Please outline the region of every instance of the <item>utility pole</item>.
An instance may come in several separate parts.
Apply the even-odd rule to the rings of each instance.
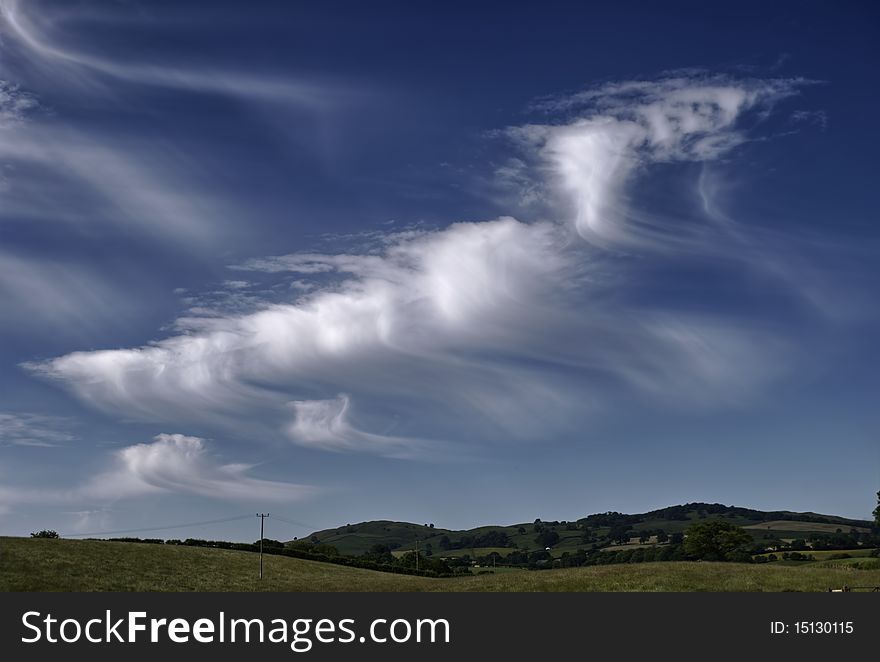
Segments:
[[[262,581],[263,575],[263,550],[264,528],[264,522],[265,518],[270,517],[268,513],[263,514],[259,513],[255,515],[261,519],[260,532],[259,548],[260,560],[260,578]]]

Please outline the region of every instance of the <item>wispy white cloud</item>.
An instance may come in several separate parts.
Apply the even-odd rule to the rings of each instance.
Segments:
[[[76,39],[76,34],[65,34],[65,27],[74,22],[101,21],[102,17],[93,13],[66,11],[37,2],[24,3],[19,0],[0,0],[0,21],[5,28],[5,39],[14,43],[27,54],[30,66],[39,66],[61,85],[73,85],[92,90],[101,87],[101,77],[134,83],[204,93],[221,94],[245,100],[271,101],[304,107],[312,111],[325,111],[354,96],[352,86],[338,87],[286,77],[263,76],[232,69],[216,69],[159,62],[126,62],[120,58],[96,54],[67,44]]]
[[[343,394],[334,399],[322,400],[294,401],[289,403],[294,413],[294,419],[287,429],[288,434],[295,442],[304,446],[327,450],[343,451],[350,450],[367,450],[381,453],[391,457],[408,458],[426,453],[431,445],[419,439],[392,436],[365,432],[354,427],[349,420],[350,397]]]
[[[130,312],[132,304],[128,296],[89,266],[57,260],[20,256],[0,251],[0,318],[7,328],[52,328],[52,333],[75,335],[108,323],[116,323]]]
[[[63,221],[89,232],[113,230],[159,239],[192,252],[216,247],[248,214],[241,207],[241,201],[216,180],[218,173],[205,166],[205,156],[191,145],[182,145],[155,116],[155,109],[144,108],[137,86],[157,87],[203,95],[222,95],[238,102],[244,119],[251,113],[278,136],[298,141],[294,127],[309,119],[308,135],[325,134],[334,110],[352,107],[362,93],[352,82],[340,84],[231,68],[208,69],[183,62],[131,61],[121,48],[109,53],[94,47],[90,31],[92,24],[123,20],[107,7],[70,8],[54,3],[0,0],[1,53],[0,72],[7,79],[28,82],[29,92],[12,83],[0,82],[0,127],[15,125],[16,131],[4,131],[0,139],[2,209],[0,219]],[[69,120],[70,110],[91,117],[111,109],[117,121],[98,125]],[[45,93],[62,112],[35,115],[31,112]]]
[[[361,249],[299,253],[253,259],[234,268],[245,275],[206,297],[187,293],[190,310],[172,326],[176,334],[141,347],[75,353],[27,366],[35,372],[59,381],[85,401],[110,413],[156,423],[197,423],[253,432],[254,421],[263,421],[262,437],[283,435],[298,444],[330,450],[364,450],[392,456],[418,456],[427,444],[415,430],[428,425],[458,438],[542,438],[609,405],[621,394],[666,406],[697,408],[735,405],[752,400],[796,363],[798,347],[768,320],[715,311],[711,306],[686,310],[637,302],[639,268],[621,257],[621,251],[641,253],[661,263],[687,254],[668,250],[686,247],[699,257],[724,256],[736,270],[759,259],[740,250],[733,230],[712,217],[712,192],[703,187],[704,218],[697,229],[632,205],[640,175],[649,169],[676,162],[705,162],[726,156],[747,138],[743,116],[767,113],[780,98],[794,93],[800,81],[742,81],[696,73],[652,82],[626,82],[543,104],[547,109],[568,114],[565,122],[528,125],[506,131],[526,152],[512,167],[521,180],[531,168],[542,195],[561,194],[553,206],[562,219],[527,223],[511,217],[363,236]],[[253,285],[263,276],[279,279],[270,298]]]
[[[823,110],[802,110],[804,109],[794,111],[791,116],[791,120],[796,123],[814,124],[818,126],[823,130],[827,129],[828,123],[828,114]]]
[[[852,281],[851,266],[869,258],[850,247],[845,250],[840,246],[833,246],[825,237],[811,236],[805,233],[781,232],[753,225],[747,226],[733,218],[725,209],[725,202],[735,195],[735,184],[726,171],[704,164],[697,179],[696,191],[701,204],[702,216],[714,231],[712,235],[718,253],[725,259],[739,261],[753,274],[774,284],[813,313],[830,322],[844,322],[864,317],[871,308],[863,289]]]
[[[105,504],[146,495],[180,494],[232,501],[291,502],[311,496],[315,491],[310,486],[255,478],[249,475],[253,467],[242,464],[221,464],[209,455],[207,442],[201,438],[177,434],[158,434],[152,442],[132,445],[115,452],[107,469],[71,488],[65,489],[56,488],[40,489],[0,486],[0,502],[8,505],[18,503],[49,504]]]
[[[126,447],[116,453],[115,466],[105,473],[95,477],[81,489],[84,496],[102,499],[113,499],[155,492],[183,493],[228,500],[275,501],[299,500],[313,491],[307,486],[253,478],[247,474],[252,467],[244,464],[219,464],[208,455],[206,442],[201,438],[176,434],[158,434],[152,442]]]
[[[73,441],[77,437],[71,432],[72,424],[68,419],[59,417],[23,412],[10,413],[4,411],[0,416],[0,447],[7,446],[56,447]]]
[[[635,209],[629,196],[634,179],[650,164],[711,161],[722,157],[748,138],[742,119],[749,113],[760,116],[768,112],[777,101],[794,94],[806,81],[798,79],[746,80],[696,73],[686,77],[677,76],[658,80],[611,83],[566,97],[545,99],[535,105],[535,109],[572,114],[564,123],[526,125],[509,129],[507,134],[532,154],[536,154],[563,196],[580,237],[603,247],[627,250],[688,247],[706,250],[705,237],[685,228],[657,222],[656,218]]]
[[[35,96],[24,91],[17,86],[6,81],[0,80],[0,130],[19,126],[31,112],[39,106]]]
[[[786,353],[762,331],[735,319],[724,325],[696,314],[657,314],[622,304],[603,282],[602,261],[572,239],[566,226],[549,223],[528,224],[506,218],[482,223],[459,223],[441,231],[401,239],[379,254],[285,256],[252,264],[252,268],[320,274],[344,272],[344,280],[317,289],[296,304],[277,304],[247,315],[203,319],[192,332],[133,349],[75,353],[29,367],[69,386],[79,396],[102,409],[151,421],[252,417],[255,411],[302,443],[399,455],[403,439],[389,439],[348,418],[349,403],[382,401],[429,410],[463,435],[488,424],[514,438],[545,433],[603,400],[606,389],[626,387],[659,399],[674,397],[693,405],[737,401],[778,373]],[[289,400],[294,399],[295,423],[289,424]],[[341,390],[352,399],[334,399]]]
[[[7,168],[3,196],[3,216],[46,222],[64,221],[78,227],[101,225],[121,227],[148,236],[187,241],[196,246],[212,243],[212,237],[222,231],[230,214],[194,173],[196,169],[189,158],[174,148],[116,137],[82,133],[46,123],[28,123],[0,139],[0,158]]]

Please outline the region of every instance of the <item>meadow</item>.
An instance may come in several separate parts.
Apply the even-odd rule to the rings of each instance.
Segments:
[[[251,552],[168,545],[53,539],[0,538],[0,591],[439,591],[443,592],[520,591],[821,591],[844,586],[880,586],[880,568],[861,569],[841,564],[819,562],[796,565],[687,562],[629,564],[534,571],[519,571],[436,579],[392,574],[279,556],[265,556],[264,580],[258,578],[259,557]]]

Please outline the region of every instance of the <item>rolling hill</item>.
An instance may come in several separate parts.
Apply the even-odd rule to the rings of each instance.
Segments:
[[[820,533],[848,532],[853,529],[866,533],[872,522],[810,512],[763,511],[720,504],[688,503],[639,514],[599,513],[572,521],[538,521],[511,525],[485,526],[467,530],[453,530],[436,527],[432,524],[420,524],[382,520],[363,522],[315,532],[305,538],[313,542],[332,545],[342,554],[361,555],[375,545],[383,545],[398,553],[415,549],[417,545],[421,551],[444,556],[483,556],[493,551],[503,554],[515,549],[528,550],[543,549],[549,546],[554,557],[583,548],[603,548],[637,543],[642,534],[656,537],[659,530],[668,535],[682,532],[699,519],[721,519],[746,529],[756,539],[772,537],[785,540]],[[541,543],[537,539],[542,532],[549,532]]]
[[[90,540],[0,538],[0,591],[445,591],[770,591],[827,591],[829,587],[880,585],[880,571],[875,562],[864,570],[828,560],[802,565],[683,562],[663,562],[536,571],[514,570],[504,573],[442,578],[406,576],[280,556],[266,556],[264,580],[258,579],[258,556],[251,552],[208,548]]]

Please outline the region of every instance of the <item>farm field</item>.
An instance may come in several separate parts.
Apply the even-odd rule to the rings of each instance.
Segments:
[[[848,527],[840,524],[826,523],[802,522],[787,520],[777,520],[764,522],[743,526],[744,529],[750,530],[771,531],[775,533],[779,531],[790,532],[802,532],[806,533],[811,532],[834,533],[839,530],[847,533],[850,529],[854,529],[861,533],[866,533],[871,530],[866,527],[852,526]]]
[[[536,571],[498,571],[493,574],[434,579],[393,574],[279,556],[265,556],[265,578],[262,582],[257,578],[258,557],[250,552],[192,547],[115,542],[12,538],[0,538],[0,591],[449,591],[772,591],[825,591],[834,586],[880,586],[880,569],[861,569],[837,565],[825,568],[825,561],[798,565],[685,562],[632,564]]]

